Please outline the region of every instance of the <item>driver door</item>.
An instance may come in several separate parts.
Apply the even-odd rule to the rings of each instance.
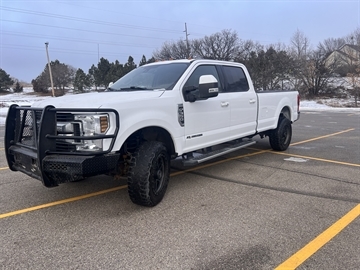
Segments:
[[[230,117],[229,94],[222,92],[222,88],[217,69],[215,65],[203,65],[199,65],[194,67],[188,78],[182,88],[184,97],[185,141],[185,152],[191,151],[206,147],[226,141],[229,134]],[[219,92],[218,96],[206,99],[207,100],[195,100],[194,102],[186,101],[187,99],[186,95],[188,94],[185,89],[194,88],[199,88],[199,78],[203,75],[212,75],[217,79],[218,83]],[[190,93],[196,97],[199,93],[195,90]]]

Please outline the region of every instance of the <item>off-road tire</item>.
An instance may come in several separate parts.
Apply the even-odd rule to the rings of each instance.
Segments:
[[[277,128],[271,131],[269,135],[269,139],[270,145],[274,151],[285,151],[288,147],[290,145],[292,134],[292,130],[291,121],[285,117],[280,117]]]
[[[146,141],[140,145],[138,149],[133,153],[130,162],[128,177],[128,193],[133,203],[143,206],[151,207],[156,205],[163,199],[168,185],[170,174],[170,158],[166,148],[163,143],[155,141]]]

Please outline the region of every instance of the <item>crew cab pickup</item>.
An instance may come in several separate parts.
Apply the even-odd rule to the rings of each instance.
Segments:
[[[181,158],[185,166],[195,165],[219,156],[254,144],[253,136],[269,137],[270,146],[277,151],[285,151],[290,144],[292,133],[292,125],[299,117],[299,95],[297,91],[270,91],[256,92],[246,67],[240,63],[210,60],[173,60],[154,63],[142,66],[132,71],[114,83],[104,92],[97,92],[52,98],[37,103],[30,107],[10,106],[6,120],[5,143],[6,157],[10,170],[19,171],[39,180],[47,187],[53,187],[66,182],[78,181],[87,177],[103,174],[127,178],[129,196],[134,203],[145,206],[156,206],[163,198],[170,178],[170,163],[172,159]]]

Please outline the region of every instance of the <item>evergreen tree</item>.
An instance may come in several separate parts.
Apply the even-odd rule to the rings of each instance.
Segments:
[[[14,84],[14,82],[10,77],[10,75],[6,73],[3,69],[0,68],[0,91],[6,90],[11,88],[10,87]]]
[[[143,55],[141,60],[139,64],[139,66],[145,65],[147,63],[145,55]]]
[[[87,88],[91,87],[91,76],[87,74],[85,74],[83,70],[79,68],[76,72],[74,82],[74,84],[73,84],[76,91],[83,92],[85,91],[85,88]]]
[[[54,61],[50,62],[54,86],[54,88],[61,89],[63,90],[72,83],[74,79],[75,69],[72,67],[63,63],[60,63],[58,59]],[[51,85],[50,81],[49,68],[47,63],[43,71],[36,79],[32,80],[33,88],[35,92],[42,92],[47,93],[49,88]]]
[[[114,82],[116,81],[124,75],[124,67],[117,59],[115,62],[110,64],[110,69],[108,73],[105,78],[105,83],[104,81],[105,86],[108,86],[110,82]]]
[[[95,86],[96,91],[97,89],[100,85],[99,81],[97,80],[95,75],[97,71],[97,67],[93,64],[89,70],[88,73],[91,79],[91,80]]]
[[[132,56],[129,56],[128,61],[124,66],[124,75],[126,74],[137,67]]]
[[[23,92],[23,85],[22,87],[18,81],[17,81],[15,85],[15,88],[13,89],[15,93],[18,93]]]
[[[109,75],[107,74],[110,72],[111,66],[110,62],[106,59],[102,57],[99,62],[96,68],[93,64],[89,71],[89,73],[92,77],[96,87],[103,86],[103,87],[107,87],[108,83],[107,83],[109,79],[108,78]]]
[[[247,59],[242,61],[247,67],[252,78],[254,85],[255,89],[269,90],[270,89],[283,89],[283,81],[288,77],[289,77],[292,71],[294,63],[292,59],[285,51],[281,50],[276,50],[271,45],[267,50],[261,49],[257,51],[252,51]]]
[[[151,58],[147,60],[146,64],[151,63],[157,62],[156,61],[154,57],[151,57]]]

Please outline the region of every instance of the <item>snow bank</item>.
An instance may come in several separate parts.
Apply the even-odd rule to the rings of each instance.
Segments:
[[[31,95],[27,94],[28,92],[29,91],[24,91],[24,93],[16,93],[4,95],[0,95],[0,125],[4,125],[8,109],[12,104],[16,104],[20,106],[31,106],[34,102],[43,100],[52,97],[40,97],[35,95]]]

